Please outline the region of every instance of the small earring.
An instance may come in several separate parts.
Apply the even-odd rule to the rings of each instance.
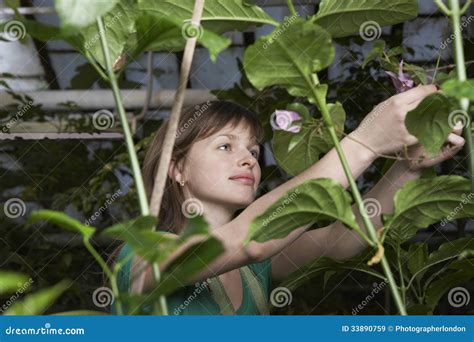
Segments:
[[[185,183],[182,179],[180,182],[180,184],[183,188],[185,184]]]

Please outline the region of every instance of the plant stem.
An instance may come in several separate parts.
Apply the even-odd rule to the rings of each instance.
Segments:
[[[97,22],[100,35],[101,44],[106,66],[108,76],[113,92],[115,101],[120,118],[122,127],[124,133],[127,150],[130,160],[138,195],[141,214],[143,216],[150,215],[150,211],[142,175],[140,169],[138,158],[135,149],[131,132],[128,123],[116,76],[111,63],[109,51],[104,29],[102,18],[98,17]],[[164,315],[168,313],[167,305],[165,296],[160,296],[160,305]],[[160,277],[159,266],[153,263],[154,277],[155,281],[159,283]]]
[[[108,77],[107,76],[96,62],[88,49],[87,51],[86,49],[85,54],[90,63],[95,69],[98,73],[104,80],[109,81]]]
[[[295,9],[294,4],[293,6],[292,0],[287,0],[287,4],[290,11],[293,16],[298,16],[298,14]]]
[[[464,81],[467,79],[466,74],[465,62],[460,20],[461,12],[459,4],[459,0],[449,0],[451,10],[450,10],[452,22],[453,33],[455,38],[454,40],[455,56],[457,75],[459,81]],[[471,181],[471,191],[474,191],[474,159],[472,155],[474,151],[473,149],[471,128],[470,125],[466,125],[463,130],[463,136],[466,142],[465,146],[466,155],[468,159],[468,168]],[[469,108],[469,98],[463,98],[459,101],[462,110],[469,114],[469,123],[472,122],[472,117],[468,112]]]
[[[401,286],[401,290],[403,303],[406,307],[406,292],[405,281],[403,276],[403,272],[400,260],[400,246],[397,246],[397,261],[399,272]]]
[[[378,246],[379,244],[379,240],[375,229],[372,222],[368,216],[365,209],[362,198],[353,177],[349,166],[336,134],[333,122],[328,110],[325,97],[323,97],[321,93],[317,92],[315,87],[319,84],[316,74],[312,74],[311,87],[313,94],[328,130],[335,148],[343,167],[346,176],[349,182],[352,192],[365,226],[373,242]],[[406,310],[399,293],[396,283],[385,255],[382,255],[381,262],[382,267],[386,276],[393,296],[398,309],[401,315],[406,315]]]
[[[99,264],[103,270],[106,274],[110,282],[114,296],[114,299],[117,305],[117,311],[119,315],[123,315],[123,312],[118,288],[115,274],[111,271],[107,264],[100,255],[91,244],[88,237],[83,238],[83,242],[86,248]]]

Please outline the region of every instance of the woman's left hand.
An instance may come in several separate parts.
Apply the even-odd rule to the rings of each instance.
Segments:
[[[409,160],[408,161],[408,167],[413,171],[418,171],[435,165],[441,162],[451,158],[461,150],[465,142],[464,138],[460,136],[462,132],[462,126],[459,122],[453,129],[452,133],[450,133],[440,152],[436,155],[431,157],[427,154],[423,146],[419,143],[408,147],[407,152]]]

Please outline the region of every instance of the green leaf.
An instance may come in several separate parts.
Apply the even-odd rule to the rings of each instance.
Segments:
[[[381,279],[385,279],[384,275],[383,275],[367,265],[366,261],[369,256],[373,254],[373,249],[368,249],[353,258],[346,260],[340,261],[325,257],[321,257],[316,259],[308,265],[302,267],[294,272],[279,285],[287,288],[291,290],[294,290],[315,278],[324,274],[325,280],[327,280],[327,272],[340,272],[355,271],[362,272]]]
[[[26,226],[28,227],[37,222],[42,220],[50,222],[59,226],[71,232],[80,233],[83,237],[87,239],[91,237],[95,232],[95,227],[88,226],[62,212],[58,211],[50,210],[38,210],[32,212],[27,222]]]
[[[409,246],[407,260],[407,265],[409,272],[410,270],[411,275],[415,275],[423,266],[428,258],[428,247],[427,243],[421,242],[419,243],[414,243]],[[419,273],[417,278],[421,279],[423,275],[422,273]]]
[[[452,241],[450,241],[441,245],[437,250],[431,253],[427,259],[418,269],[418,271],[424,270],[420,274],[420,278],[424,274],[427,269],[436,265],[455,259],[460,258],[464,251],[470,249],[474,248],[474,238],[463,238]]]
[[[474,208],[469,180],[459,176],[441,176],[433,178],[426,178],[409,181],[395,194],[394,201],[394,213],[390,216],[385,217],[389,220],[386,224],[390,240],[397,245],[409,239],[415,235],[418,229],[423,228],[440,221],[446,222],[458,218],[472,217],[474,214]]]
[[[17,272],[7,271],[0,270],[0,295],[2,294],[11,293],[16,291],[20,288],[24,287],[25,284],[30,283],[31,278],[26,275]]]
[[[138,218],[125,222],[114,225],[105,229],[102,233],[103,235],[124,241],[129,244],[135,253],[151,263],[163,261],[179,244],[177,235],[167,232],[153,230],[157,223],[156,217],[152,216],[140,216]]]
[[[435,93],[424,98],[416,108],[408,113],[405,119],[405,123],[408,131],[416,137],[425,148],[430,155],[434,155],[438,153],[454,126],[450,121],[450,114],[452,111],[452,101],[447,97],[440,93]]]
[[[456,79],[450,79],[442,84],[442,89],[446,95],[451,96],[459,100],[465,98],[469,99],[470,101],[474,101],[474,79],[464,80],[466,81],[460,81]]]
[[[366,68],[365,67],[369,62],[382,56],[386,45],[386,42],[383,40],[376,40],[373,45],[372,49],[367,55],[364,60],[362,64],[362,68]]]
[[[49,288],[41,290],[33,294],[28,295],[23,300],[15,302],[4,314],[7,315],[40,315],[52,305],[56,299],[60,297],[65,290],[67,290],[71,283],[66,280],[64,280],[59,283]]]
[[[392,25],[416,18],[418,14],[418,4],[416,0],[397,0],[391,1],[389,7],[385,0],[322,0],[320,4],[319,10],[314,17],[315,22],[330,32],[332,37],[343,37],[359,33],[362,30],[361,25],[368,24],[375,22],[380,27]]]
[[[81,1],[73,0],[55,0],[55,4],[56,10],[61,20],[61,24],[65,30],[76,30],[92,24],[97,20],[97,18],[105,14],[113,8],[117,4],[118,0],[79,0]]]
[[[252,25],[257,25],[268,24],[276,26],[278,23],[258,6],[247,6],[241,1],[228,1],[224,2],[219,0],[206,0],[201,19],[201,23],[204,28],[219,33],[235,30],[243,31]],[[138,0],[139,7],[142,12],[160,16],[161,17],[172,17],[181,22],[191,19],[194,6],[194,0],[182,0],[178,1],[164,0],[159,1],[153,0]]]
[[[446,275],[430,284],[425,293],[425,300],[426,304],[435,307],[438,303],[442,296],[447,292],[456,286],[461,285],[469,281],[474,278],[474,268],[471,268],[460,271]]]
[[[300,123],[301,129],[298,133],[293,133],[282,130],[275,130],[272,141],[272,148],[274,156],[279,166],[288,174],[294,176],[302,172],[319,160],[320,155],[326,153],[334,146],[327,128],[322,119],[311,118]],[[345,116],[345,112],[341,104],[338,102],[335,104],[328,104],[328,109],[333,121],[337,135],[341,138],[344,128]]]
[[[182,287],[183,285],[189,278],[203,269],[217,257],[225,251],[224,247],[219,239],[214,237],[210,237],[205,240],[195,243],[187,249],[171,262],[169,266],[163,272],[160,283],[155,286],[150,293],[151,299],[153,300],[157,299],[160,295],[168,295],[173,292]]]
[[[253,240],[260,242],[286,237],[292,230],[313,222],[312,228],[321,228],[339,220],[350,228],[358,228],[356,220],[351,207],[351,196],[344,189],[341,184],[330,178],[318,178],[309,180],[289,190],[279,199],[267,208],[265,212],[257,217],[252,221],[244,245]]]
[[[293,96],[307,97],[310,102],[315,104],[311,89],[313,82],[310,78],[312,74],[324,69],[332,63],[334,56],[334,50],[329,33],[314,23],[297,18],[298,19],[289,19],[278,27],[271,33],[258,39],[255,43],[247,48],[244,54],[244,68],[249,81],[259,90],[272,85],[278,85],[283,87]]]
[[[147,14],[143,14],[137,19],[136,28],[136,34],[137,38],[130,48],[133,59],[146,50],[175,52],[184,50],[186,40],[183,31],[183,22],[175,19],[174,17],[161,17],[157,15]],[[219,53],[231,45],[232,41],[230,38],[219,35],[209,30],[201,28],[197,30],[198,43],[207,48],[210,54],[211,60],[215,62]]]

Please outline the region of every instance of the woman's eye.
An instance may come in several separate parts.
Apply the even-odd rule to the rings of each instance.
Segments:
[[[259,158],[259,154],[257,150],[253,150],[252,152],[255,158],[258,159]]]
[[[230,144],[222,144],[224,145],[220,145],[219,148],[220,149],[222,147],[230,147]]]

